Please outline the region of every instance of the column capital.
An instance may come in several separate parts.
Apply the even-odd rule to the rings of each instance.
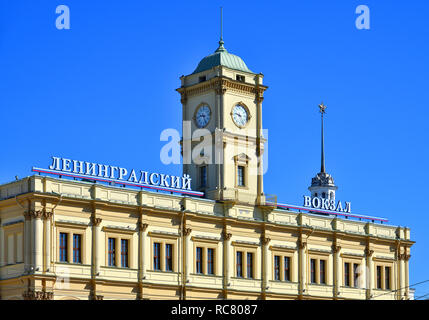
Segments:
[[[29,210],[29,215],[30,213],[31,218],[37,219],[41,219],[43,217],[44,213],[44,211],[42,210]]]
[[[26,210],[23,215],[24,215],[25,220],[31,220],[32,214],[31,216],[31,212],[30,210]]]
[[[303,249],[307,246],[307,242],[302,240],[301,238],[298,243],[299,249]]]
[[[90,217],[92,225],[98,227],[102,221],[102,219],[100,218],[96,218],[95,216],[91,216],[91,219]]]
[[[224,231],[223,234],[223,238],[228,241],[229,240],[231,239],[232,235],[233,234]]]
[[[185,228],[184,231],[184,236],[188,236],[192,231],[192,229],[190,228]]]
[[[268,245],[271,240],[269,237],[268,237],[262,236],[264,237],[261,237],[262,244],[264,245]]]
[[[53,212],[51,211],[44,211],[43,214],[43,219],[47,220],[51,219],[52,215],[53,217]]]
[[[341,246],[334,244],[333,246],[332,244],[332,249],[333,253],[337,253],[341,250]]]
[[[147,229],[148,225],[147,223],[144,223],[140,221],[138,223],[138,230],[143,232]]]
[[[367,257],[371,257],[373,255],[374,251],[375,250],[371,250],[367,247],[365,250],[365,254]]]

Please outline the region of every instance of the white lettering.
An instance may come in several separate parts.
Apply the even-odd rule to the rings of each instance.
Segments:
[[[85,174],[84,173],[84,168],[83,170],[84,164],[84,162],[82,161],[73,160],[73,173]]]
[[[104,165],[98,164],[98,176],[101,177],[107,178],[109,177],[108,172],[108,171],[109,166],[108,165]]]
[[[53,162],[49,167],[49,169],[54,170],[61,170],[60,167],[60,160],[61,158],[56,157],[52,157],[53,161]]]
[[[149,179],[151,184],[154,185],[159,185],[159,174],[157,173],[152,173],[151,175],[150,173]],[[156,180],[156,183],[153,178],[154,178],[155,175],[158,180]]]
[[[171,176],[171,186],[172,188],[176,188],[180,189],[181,188],[180,185],[181,178],[176,176]]]
[[[63,159],[63,168],[62,170],[67,172],[71,172],[70,163],[71,165],[71,161],[72,160],[63,158],[62,161]]]
[[[182,189],[186,189],[191,190],[191,179],[189,175],[188,174],[184,174],[182,178]]]
[[[127,170],[125,168],[121,168],[120,166],[119,171],[119,178],[117,179],[122,180],[123,180],[123,177],[127,175]]]
[[[351,213],[351,202],[345,202],[346,208],[345,206],[344,212],[349,213]]]
[[[169,175],[167,175],[161,174],[161,186],[169,187],[169,182],[167,180],[169,177]]]
[[[313,208],[320,208],[321,204],[321,202],[319,198],[318,197],[314,197],[312,200],[312,204]]]
[[[137,179],[136,174],[134,169],[132,169],[132,172],[131,172],[128,180],[126,181],[134,182],[138,182]]]
[[[148,184],[148,172],[142,171],[140,171],[141,175],[139,180],[139,184],[140,183]]]
[[[86,166],[86,173],[84,174],[89,175],[94,175],[94,176],[96,175],[95,171],[96,167],[96,163],[93,163],[85,162]]]
[[[304,196],[304,206],[307,207],[311,207],[311,197],[309,196]]]
[[[111,170],[111,174],[110,178],[113,179],[115,179],[115,170],[118,170],[118,167],[114,166],[110,166]]]
[[[330,201],[330,205],[329,210],[330,210],[334,211],[335,209],[335,202],[332,198]]]

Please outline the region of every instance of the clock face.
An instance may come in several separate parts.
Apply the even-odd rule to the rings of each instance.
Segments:
[[[206,126],[210,120],[211,115],[211,111],[208,105],[204,105],[200,107],[199,107],[195,115],[195,120],[197,127],[202,128]]]
[[[249,117],[248,113],[245,107],[244,107],[240,105],[236,105],[233,109],[233,113],[232,116],[234,121],[237,126],[241,127],[245,126],[248,121]]]

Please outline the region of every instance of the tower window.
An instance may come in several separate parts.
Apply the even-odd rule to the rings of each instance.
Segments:
[[[245,82],[245,77],[241,75],[236,75],[236,80],[241,82]]]
[[[319,194],[315,193],[315,197],[318,197],[318,195]]]
[[[202,188],[206,187],[207,183],[207,166],[203,166],[201,167],[200,168],[200,187]]]
[[[199,82],[203,82],[206,81],[206,76],[200,76],[199,78]]]
[[[243,166],[238,166],[237,169],[237,185],[240,186],[245,186],[245,167]]]
[[[326,198],[326,193],[324,191],[322,194],[322,198]]]

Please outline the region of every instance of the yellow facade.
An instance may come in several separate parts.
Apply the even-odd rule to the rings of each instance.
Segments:
[[[235,203],[223,203],[212,200],[136,190],[78,181],[39,176],[33,176],[0,186],[0,243],[1,247],[0,288],[1,299],[263,299],[407,299],[409,295],[409,262],[411,242],[409,229],[405,228],[289,211],[270,207]],[[73,248],[70,240],[67,244],[67,262],[60,262],[59,233],[81,235],[81,263],[72,263]],[[121,267],[120,259],[116,256],[115,266],[108,266],[108,238],[120,242],[121,238],[128,240],[128,268]],[[211,248],[213,252],[213,275],[207,274],[207,259],[203,258],[201,273],[197,273],[196,248],[201,248],[204,257]],[[275,258],[284,261],[285,256],[289,258],[290,268],[288,282],[282,269],[279,280],[275,280]],[[355,288],[352,273],[349,269],[350,285],[345,284],[345,263],[360,265],[358,284]],[[154,243],[161,244],[160,270],[154,270]],[[166,271],[166,244],[172,245],[172,271]],[[237,252],[243,252],[242,276],[237,277]],[[377,266],[382,272],[382,288],[377,290]],[[253,255],[252,269],[247,273],[247,253]],[[389,289],[385,285],[385,267],[390,268]],[[312,283],[311,260],[315,261],[315,283]],[[324,260],[325,272],[321,274],[320,260]],[[324,277],[326,283],[320,283]]]

